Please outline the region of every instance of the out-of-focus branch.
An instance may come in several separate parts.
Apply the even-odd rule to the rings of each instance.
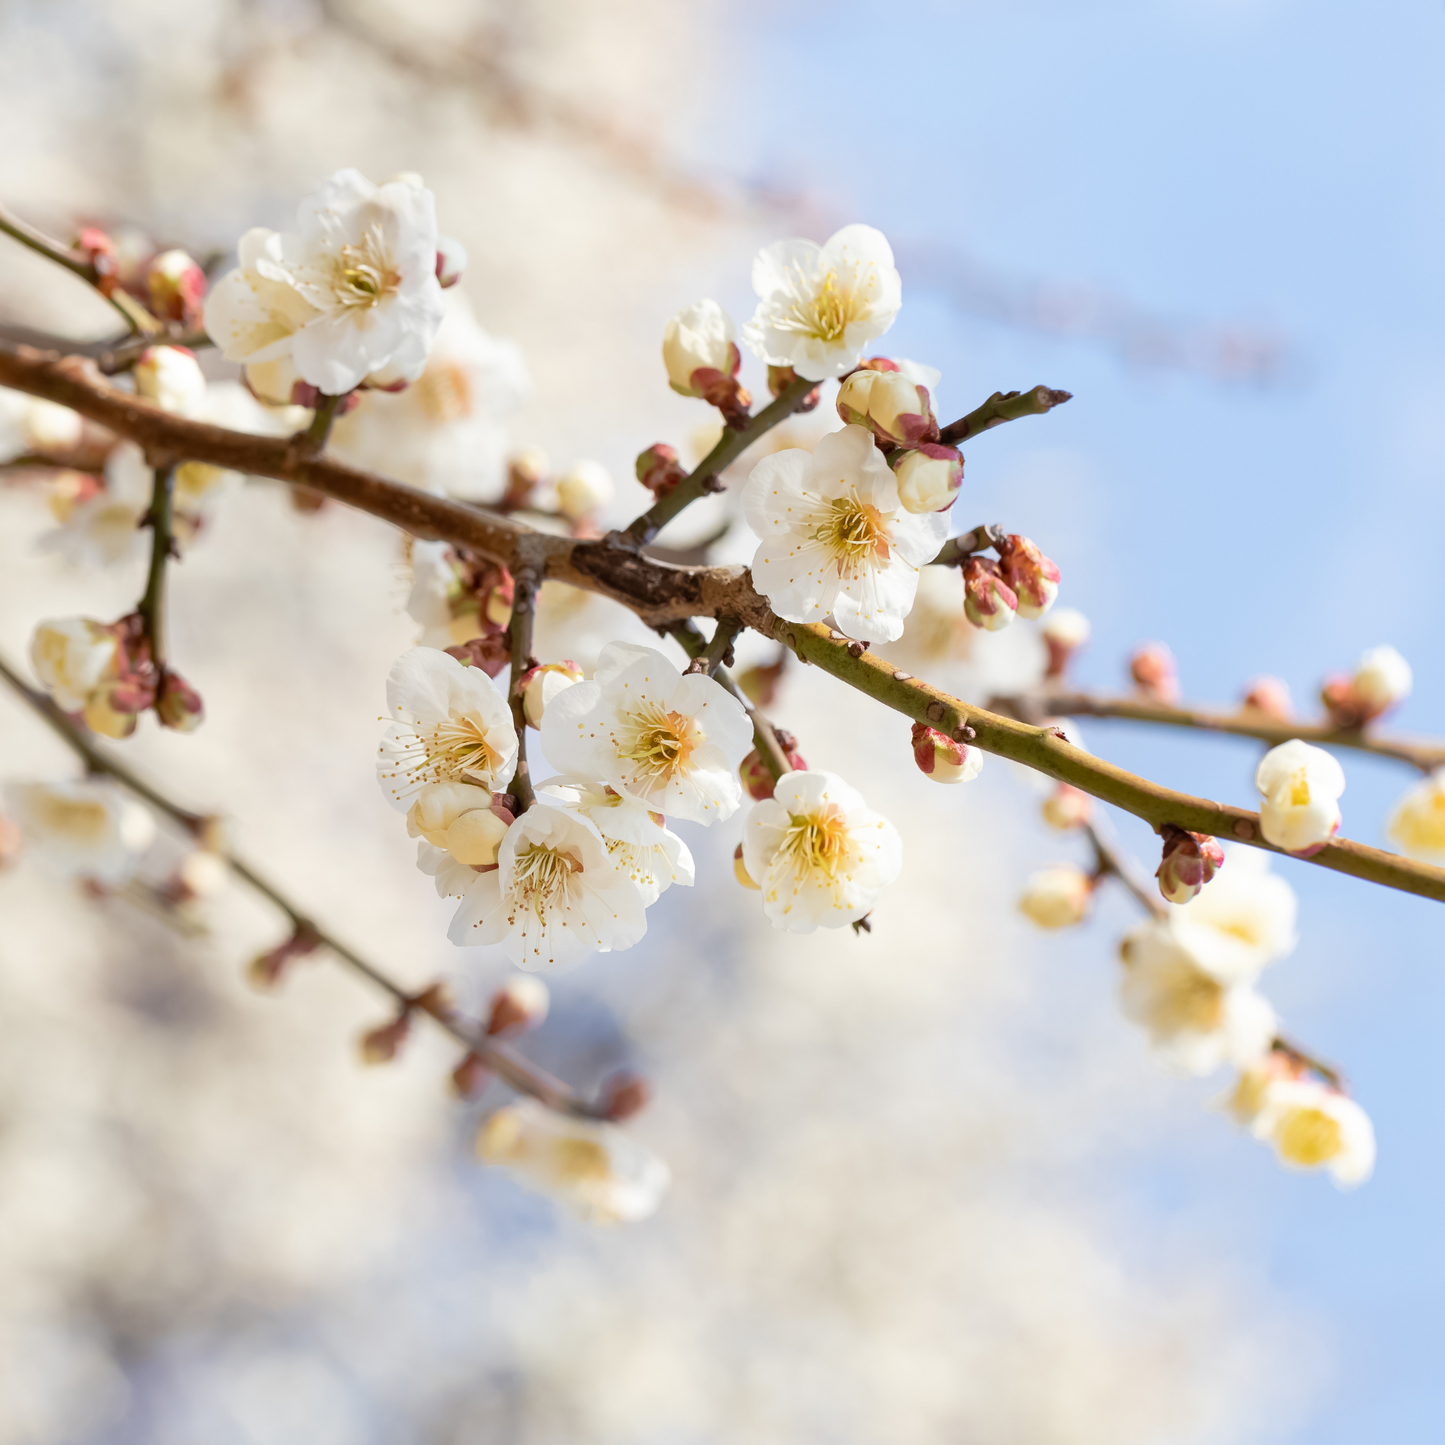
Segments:
[[[47,236],[0,207],[0,231],[85,281],[102,296],[124,319],[130,332],[134,333],[144,329],[137,314],[139,308],[132,309],[103,284],[104,278],[94,264],[77,256],[67,247]]]
[[[118,374],[130,369],[148,348],[158,345],[171,345],[196,351],[212,346],[212,341],[203,330],[188,331],[168,324],[155,333],[133,335],[105,341],[79,342],[31,328],[5,324],[0,326],[0,341],[15,346],[32,347],[39,351],[88,358],[104,376]]]
[[[1052,688],[1024,698],[998,699],[997,706],[1010,708],[1026,706],[1044,716],[1082,716],[1117,719],[1254,738],[1273,746],[1296,738],[1317,745],[1352,749],[1403,762],[1429,773],[1445,765],[1445,742],[1377,734],[1370,730],[1341,728],[1328,723],[1285,722],[1256,709],[1242,707],[1232,711],[1207,705],[1169,705],[1141,695],[1102,694],[1073,688]]]
[[[1115,878],[1136,901],[1144,911],[1154,918],[1161,920],[1167,916],[1167,908],[1161,896],[1153,889],[1133,858],[1119,845],[1105,825],[1095,822],[1085,822],[1082,827],[1094,850],[1096,858],[1096,877],[1110,876]]]
[[[985,549],[999,547],[1003,537],[1003,528],[995,524],[977,526],[968,532],[949,539],[928,565],[952,566],[962,563],[970,556]]]
[[[1072,393],[1039,385],[1025,392],[996,392],[975,410],[941,429],[939,441],[945,445],[955,445],[981,432],[1025,416],[1044,414],[1071,399]]]
[[[317,924],[292,900],[233,850],[214,846],[214,818],[183,808],[136,774],[78,726],[47,697],[33,689],[1,658],[0,677],[39,714],[94,774],[105,774],[196,838],[207,837],[207,846],[224,860],[235,875],[284,914],[297,935],[311,939],[391,998],[400,1008],[424,1012],[491,1070],[518,1091],[533,1096],[550,1108],[582,1117],[604,1117],[605,1110],[496,1040],[436,998],[434,991],[417,996]]]
[[[742,428],[727,427],[716,445],[689,475],[656,501],[654,505],[631,523],[621,536],[629,544],[649,544],[665,525],[692,502],[711,490],[714,479],[749,446],[793,413],[817,383],[796,377],[768,406],[759,412]]]
[[[160,675],[164,674],[166,663],[165,588],[168,561],[174,554],[173,520],[174,464],[168,463],[155,469],[152,499],[145,520],[152,530],[152,546],[146,589],[136,609],[142,620],[152,662]]]
[[[1177,792],[1074,748],[1055,729],[1035,727],[963,702],[916,679],[822,626],[779,622],[743,567],[682,568],[653,560],[613,539],[589,541],[543,534],[477,507],[453,502],[300,450],[292,441],[250,436],[182,418],[107,385],[90,362],[0,347],[0,384],[57,401],[143,445],[153,464],[189,458],[301,484],[394,523],[413,534],[472,548],[516,573],[523,568],[617,600],[653,627],[665,628],[694,616],[733,617],[905,716],[1065,782],[1160,827],[1163,823],[1276,851],[1261,839],[1258,814]],[[1337,838],[1308,860],[1310,864],[1445,902],[1445,870]]]

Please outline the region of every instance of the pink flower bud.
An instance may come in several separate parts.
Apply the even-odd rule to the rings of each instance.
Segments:
[[[1004,578],[1017,595],[1019,616],[1036,620],[1049,610],[1058,594],[1060,579],[1060,570],[1031,540],[1018,534],[1010,534],[1005,537],[1001,552],[1001,562]]]
[[[451,1077],[453,1090],[459,1098],[470,1101],[479,1097],[493,1077],[492,1073],[474,1053],[467,1053],[452,1072]]]
[[[486,1032],[492,1036],[508,1033],[515,1033],[540,1026],[547,1016],[550,1005],[550,996],[546,985],[541,979],[531,975],[514,975],[493,994]]]
[[[406,1009],[393,1020],[363,1034],[359,1042],[360,1057],[364,1064],[371,1066],[394,1061],[410,1032],[410,1010]]]
[[[1413,675],[1408,663],[1393,647],[1383,646],[1369,650],[1362,656],[1354,674],[1349,679],[1336,674],[1328,678],[1321,692],[1321,698],[1335,725],[1341,728],[1358,728],[1389,711],[1407,697],[1412,689]]]
[[[1000,567],[990,559],[973,555],[965,564],[962,570],[965,588],[964,611],[969,623],[984,630],[1000,630],[1012,621],[1018,608],[1018,598],[1003,577]]]
[[[199,727],[204,717],[204,707],[200,695],[175,671],[167,669],[163,675],[154,708],[163,726],[182,732],[190,732]]]
[[[640,453],[636,460],[636,476],[638,481],[660,498],[687,477],[687,471],[679,462],[676,450],[667,444],[657,443]]]
[[[1140,690],[1161,703],[1172,704],[1179,700],[1181,693],[1175,661],[1168,647],[1161,643],[1147,643],[1139,646],[1131,656],[1129,665],[1132,679]]]
[[[1262,676],[1253,681],[1242,702],[1242,707],[1259,712],[1275,720],[1289,722],[1293,717],[1292,699],[1287,685],[1281,680],[1272,676]]]
[[[466,267],[468,258],[465,247],[458,241],[451,237],[439,236],[436,257],[436,278],[444,290],[457,284],[461,279]]]
[[[1196,897],[1225,861],[1223,851],[1218,842],[1210,836],[1187,831],[1166,823],[1160,830],[1163,841],[1162,859],[1156,874],[1161,895],[1170,903],[1183,904]]]
[[[23,834],[19,824],[13,819],[5,815],[0,815],[0,870],[7,869],[15,864],[20,857],[23,849]]]
[[[1089,642],[1091,628],[1087,618],[1078,609],[1060,608],[1050,612],[1040,630],[1048,649],[1049,659],[1046,675],[1052,679],[1062,676],[1071,657]]]
[[[777,366],[770,364],[767,369],[768,385],[770,393],[775,399],[798,379],[796,371],[790,366]],[[796,407],[798,413],[810,412],[818,406],[821,396],[821,386],[815,386]]]
[[[297,929],[290,938],[275,948],[252,959],[247,969],[247,978],[254,988],[265,991],[275,987],[293,960],[307,955],[319,949],[320,940],[312,930],[303,927]]]
[[[845,423],[861,425],[870,429],[878,441],[915,448],[938,439],[938,428],[927,387],[915,382],[902,372],[862,368],[844,377],[836,401],[838,414]]]
[[[739,769],[741,780],[753,801],[761,801],[774,797],[775,781],[758,750],[754,748],[744,759]],[[780,744],[783,748],[791,770],[796,771],[807,771],[806,761],[796,749],[796,740],[787,731],[777,730],[777,736]]]
[[[922,773],[932,781],[948,784],[970,781],[979,774],[983,761],[983,755],[980,749],[953,740],[946,734],[923,723],[914,723],[911,742],[916,764]]]
[[[510,646],[505,629],[493,628],[482,635],[463,643],[447,647],[444,651],[465,665],[478,667],[493,679],[510,664]]]
[[[606,1079],[601,1087],[599,1100],[605,1119],[615,1123],[628,1119],[642,1110],[650,1101],[653,1092],[650,1083],[643,1075],[629,1070],[621,1070]]]
[[[152,311],[158,318],[178,323],[190,329],[199,326],[207,285],[205,273],[196,261],[183,250],[173,249],[152,257],[146,272],[146,286]]]
[[[1049,826],[1062,831],[1068,831],[1082,826],[1091,820],[1095,800],[1090,795],[1069,784],[1059,783],[1042,805],[1042,816]]]
[[[758,890],[761,886],[747,873],[742,845],[738,844],[735,850],[733,863],[735,876],[738,882],[747,889]]]
[[[102,228],[91,226],[81,227],[73,248],[79,252],[82,259],[93,267],[101,282],[100,289],[108,296],[115,288],[119,266],[115,242]]]
[[[888,459],[897,479],[900,502],[907,511],[917,514],[946,510],[952,506],[962,481],[964,465],[962,456],[956,449],[933,443],[924,443],[916,448],[896,452]]]

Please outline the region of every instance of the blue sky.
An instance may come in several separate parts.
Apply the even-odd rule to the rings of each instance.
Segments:
[[[1255,672],[1279,673],[1308,706],[1322,675],[1389,641],[1415,663],[1417,690],[1396,721],[1403,730],[1445,732],[1438,552],[1445,525],[1445,282],[1442,278],[1445,6],[1436,3],[1307,4],[1286,0],[1140,0],[1113,4],[965,4],[756,6],[746,31],[747,93],[726,140],[729,167],[807,187],[828,206],[898,237],[947,243],[1004,274],[1104,288],[1151,312],[1187,320],[1248,322],[1289,336],[1292,362],[1280,385],[1252,388],[1132,367],[1099,346],[1013,329],[968,314],[905,272],[905,308],[888,347],[943,369],[942,410],[956,416],[995,389],[1047,383],[1076,393],[1063,411],[982,437],[968,453],[962,523],[995,519],[1033,535],[1064,567],[1066,600],[1091,615],[1096,640],[1079,673],[1090,684],[1116,685],[1132,644],[1156,636],[1173,646],[1190,696],[1226,700]],[[1302,902],[1301,945],[1267,983],[1292,1032],[1343,1063],[1380,1136],[1377,1177],[1353,1196],[1276,1170],[1262,1149],[1137,1160],[1140,1203],[1178,1218],[1185,1234],[1253,1261],[1339,1342],[1333,1380],[1298,1439],[1316,1445],[1445,1439],[1439,1223],[1445,1208],[1440,1125],[1445,1089],[1434,1063],[1445,1015],[1445,963],[1439,907],[1287,863]],[[1123,764],[1203,795],[1250,801],[1251,745],[1092,724],[1090,744]],[[1347,757],[1346,832],[1382,844],[1384,814],[1411,777],[1398,768]],[[1148,835],[1125,826],[1142,854]]]

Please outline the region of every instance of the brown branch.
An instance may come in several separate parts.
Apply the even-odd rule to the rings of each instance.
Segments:
[[[1039,728],[975,707],[898,671],[867,650],[853,657],[846,639],[834,640],[825,626],[780,623],[753,587],[746,567],[671,567],[612,540],[585,541],[539,533],[484,509],[448,500],[300,450],[292,441],[252,436],[177,417],[108,385],[89,362],[0,346],[0,384],[56,401],[142,444],[154,465],[185,457],[305,485],[421,536],[469,547],[517,572],[524,568],[619,601],[650,625],[665,629],[692,616],[733,617],[909,718],[1067,782],[1158,827],[1165,823],[1275,851],[1260,836],[1258,814],[1174,791],[1072,747],[1056,730]],[[1445,870],[1347,840],[1336,839],[1307,862],[1418,895],[1445,901]]]
[[[1044,414],[1071,399],[1072,393],[1039,385],[1026,392],[996,392],[972,412],[941,429],[939,440],[942,445],[955,445],[981,432],[1025,416]]]
[[[1096,822],[1085,822],[1082,827],[1094,849],[1097,862],[1096,877],[1110,876],[1115,877],[1146,913],[1156,920],[1167,918],[1167,908],[1161,895],[1153,888],[1132,857],[1117,843],[1107,825]]]
[[[510,668],[508,695],[518,747],[516,766],[509,788],[517,802],[517,812],[525,811],[535,802],[526,750],[527,723],[524,700],[524,679],[527,672],[536,662],[531,652],[538,576],[532,568],[521,568],[514,575],[514,598],[509,626]]]
[[[284,914],[298,935],[310,937],[405,1009],[418,1008],[516,1090],[534,1097],[552,1109],[582,1117],[604,1117],[604,1110],[448,1008],[429,997],[421,999],[313,921],[294,902],[233,850],[217,847],[209,840],[207,846],[226,862],[235,875]],[[99,745],[44,694],[35,691],[0,657],[0,677],[38,714],[81,759],[91,773],[107,775],[196,838],[213,834],[213,818],[181,807]]]
[[[157,678],[163,678],[166,668],[165,582],[168,562],[174,554],[173,518],[174,464],[168,463],[155,468],[151,504],[144,520],[152,529],[152,546],[146,588],[136,610],[142,621],[151,661],[157,670]]]
[[[1168,705],[1142,695],[1107,695],[1080,690],[1056,688],[1018,699],[999,700],[999,705],[1026,705],[1046,716],[1083,716],[1118,719],[1255,738],[1272,746],[1295,739],[1323,746],[1347,748],[1407,763],[1427,774],[1445,765],[1445,742],[1378,735],[1366,729],[1345,729],[1332,724],[1283,721],[1255,709],[1242,707],[1233,711],[1205,705]]]
[[[0,231],[75,275],[96,290],[124,319],[130,332],[134,333],[145,329],[141,319],[144,314],[139,306],[122,300],[122,295],[114,294],[112,289],[103,284],[105,279],[93,263],[77,256],[67,247],[0,208]]]
[[[969,556],[989,548],[999,549],[1005,535],[1001,526],[994,524],[981,524],[968,532],[949,539],[928,565],[953,566],[965,562]]]

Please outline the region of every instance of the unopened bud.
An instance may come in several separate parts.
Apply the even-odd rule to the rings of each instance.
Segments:
[[[205,272],[185,250],[171,249],[152,258],[146,271],[146,284],[152,312],[158,317],[192,328],[200,324],[207,283]]]
[[[63,454],[72,451],[80,445],[83,435],[83,419],[73,410],[40,398],[30,398],[22,425],[28,449],[50,455]]]
[[[493,1077],[492,1073],[475,1053],[467,1053],[452,1072],[451,1077],[452,1087],[459,1098],[470,1101],[479,1097]]]
[[[1021,912],[1039,927],[1049,930],[1057,930],[1078,924],[1087,916],[1094,890],[1094,881],[1080,869],[1071,865],[1059,865],[1034,873],[1019,904]]]
[[[768,708],[774,700],[780,679],[785,669],[789,654],[785,651],[775,663],[751,667],[738,674],[736,680],[740,689],[755,707]]]
[[[493,629],[480,636],[443,649],[466,666],[476,666],[490,677],[494,678],[510,664],[510,648],[506,632],[499,629]]]
[[[1160,830],[1163,841],[1162,860],[1155,874],[1161,895],[1170,903],[1185,904],[1198,895],[1225,861],[1223,850],[1215,839],[1207,835],[1188,831],[1166,823]]]
[[[1059,783],[1042,805],[1042,816],[1049,826],[1062,831],[1079,828],[1091,820],[1095,801],[1090,795],[1069,784]]]
[[[508,486],[502,504],[503,510],[520,508],[527,504],[536,488],[547,474],[549,464],[547,456],[540,448],[530,447],[513,454],[508,461]]]
[[[897,452],[889,460],[897,480],[900,503],[909,512],[919,514],[945,510],[952,506],[963,477],[964,464],[962,456],[956,449],[933,443],[924,443],[915,448]]]
[[[986,630],[999,630],[1011,623],[1018,608],[1018,599],[1003,577],[999,565],[986,557],[972,556],[962,569],[965,588],[964,611],[968,621],[976,627]]]
[[[456,285],[461,279],[467,264],[468,257],[465,247],[456,239],[446,236],[439,236],[436,257],[436,278],[444,290]]]
[[[557,480],[556,487],[559,505],[563,514],[573,521],[579,521],[587,517],[612,499],[615,489],[610,473],[598,462],[587,458],[573,463]]]
[[[1397,650],[1388,645],[1368,650],[1361,658],[1353,675],[1349,678],[1334,676],[1327,680],[1321,692],[1321,698],[1336,725],[1343,728],[1358,727],[1386,713],[1408,697],[1413,685],[1413,675],[1409,664]]]
[[[1172,704],[1179,700],[1181,693],[1175,661],[1171,652],[1164,644],[1151,642],[1139,646],[1131,656],[1129,664],[1131,677],[1140,690],[1161,703]]]
[[[687,470],[680,464],[675,448],[663,443],[657,443],[640,453],[636,459],[635,472],[638,481],[658,497],[665,495],[687,476]]]
[[[410,1010],[406,1009],[393,1020],[363,1034],[359,1042],[359,1053],[363,1064],[372,1066],[394,1061],[409,1034],[411,1025]]]
[[[158,346],[146,348],[132,370],[137,392],[166,411],[185,416],[194,415],[203,404],[206,396],[207,384],[194,353],[185,347]]]
[[[308,928],[298,928],[292,936],[276,947],[253,958],[247,968],[247,978],[253,987],[265,991],[275,987],[292,961],[315,951],[320,945],[320,938]]]
[[[840,387],[836,403],[839,416],[845,423],[861,425],[870,429],[878,440],[895,445],[915,448],[938,439],[938,426],[932,410],[929,389],[901,372],[862,368],[845,377]]]
[[[497,806],[494,795],[484,788],[461,782],[436,782],[422,786],[407,815],[408,833],[444,850],[459,862],[470,867],[488,868],[496,864],[499,849],[513,820],[512,815]]]
[[[1087,644],[1091,635],[1091,627],[1084,613],[1072,608],[1060,608],[1051,611],[1041,627],[1041,632],[1048,649],[1049,657],[1047,676],[1052,678],[1062,676],[1072,655]]]
[[[744,786],[754,801],[761,801],[774,797],[775,781],[770,770],[756,747],[744,759],[738,771]],[[784,751],[791,771],[807,771],[807,763],[794,746],[784,745]],[[779,734],[780,745],[786,737],[792,742],[789,734]]]
[[[1292,699],[1287,684],[1280,679],[1272,676],[1262,676],[1252,682],[1241,705],[1278,721],[1291,721],[1293,717]]]
[[[740,411],[745,414],[751,399],[736,381],[741,356],[735,342],[735,327],[728,313],[715,301],[704,300],[680,312],[669,321],[665,329],[662,352],[670,387],[681,395],[704,399],[719,408],[729,420]]]
[[[182,732],[193,732],[204,720],[204,706],[200,695],[175,671],[167,669],[162,678],[155,706],[158,717],[164,726]]]
[[[652,1087],[645,1077],[633,1071],[621,1070],[609,1077],[601,1087],[599,1101],[604,1117],[614,1123],[623,1121],[635,1115],[649,1103],[652,1095]]]
[[[225,861],[215,853],[205,849],[197,849],[187,854],[182,860],[177,870],[176,879],[178,884],[188,898],[211,897],[221,888],[226,879],[228,870]]]
[[[138,724],[138,716],[143,707],[117,706],[131,700],[131,690],[113,686],[101,687],[89,697],[82,710],[82,718],[90,732],[116,740],[122,740],[133,735]]]
[[[73,247],[79,252],[82,259],[93,267],[97,275],[102,281],[101,290],[108,295],[111,291],[104,283],[109,278],[115,278],[118,270],[117,246],[108,233],[99,227],[86,226],[81,228]]]
[[[495,1035],[538,1027],[546,1019],[550,1005],[550,995],[545,982],[533,975],[513,975],[493,994],[486,1032],[490,1035]]]
[[[915,761],[921,772],[932,781],[949,784],[970,781],[979,774],[983,761],[983,753],[977,748],[954,740],[946,734],[923,723],[914,723],[912,730],[912,747]]]
[[[571,660],[541,664],[529,670],[524,676],[522,684],[523,708],[528,725],[535,729],[540,729],[546,708],[557,695],[585,679],[582,670]]]
[[[15,864],[20,857],[23,849],[23,835],[19,824],[13,819],[0,813],[0,870],[7,869]]]
[[[1060,570],[1031,540],[1018,534],[1008,534],[1001,547],[1001,563],[1004,577],[1017,596],[1019,615],[1031,619],[1040,618],[1051,608],[1058,594],[1060,581]]]
[[[770,394],[775,398],[779,396],[798,379],[796,371],[790,366],[777,366],[769,364],[767,370],[767,382]],[[812,388],[797,405],[795,409],[799,414],[813,411],[819,404],[821,397],[821,385]]]
[[[747,889],[757,890],[761,887],[748,873],[745,865],[743,848],[740,843],[735,849],[733,864],[735,876],[738,882]]]

